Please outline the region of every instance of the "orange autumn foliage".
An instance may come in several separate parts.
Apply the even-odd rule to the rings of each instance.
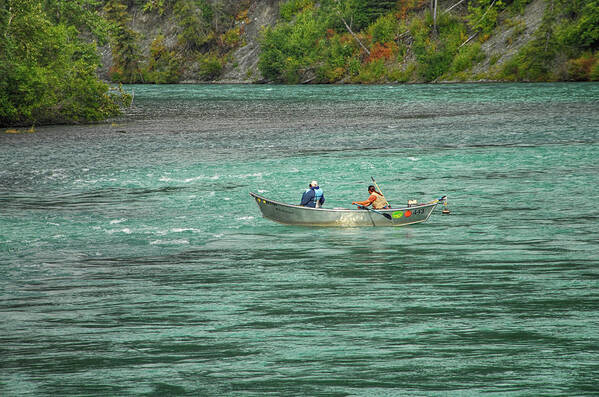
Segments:
[[[405,20],[407,17],[409,12],[422,9],[428,5],[428,0],[398,0],[398,7],[399,11],[395,15],[397,19],[401,20]]]
[[[397,46],[392,42],[388,42],[383,44],[375,43],[371,49],[370,54],[366,60],[367,63],[380,59],[390,60],[393,56],[394,51]]]

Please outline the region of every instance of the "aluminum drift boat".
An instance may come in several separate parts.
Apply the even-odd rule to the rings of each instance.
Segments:
[[[249,194],[255,199],[262,214],[266,218],[283,224],[309,226],[335,226],[339,227],[358,226],[402,226],[424,222],[428,219],[440,200],[435,200],[429,203],[400,208],[395,208],[379,210],[332,208],[311,208],[277,202],[251,192]]]

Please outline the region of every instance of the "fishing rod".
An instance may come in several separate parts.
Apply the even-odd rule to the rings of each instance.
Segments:
[[[384,197],[385,196],[380,188],[373,177],[371,175],[371,180],[372,180],[379,193]],[[391,205],[388,201],[387,199],[387,203],[390,207]],[[386,196],[385,199],[386,201]]]

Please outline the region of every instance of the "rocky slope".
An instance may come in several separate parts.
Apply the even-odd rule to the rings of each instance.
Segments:
[[[510,18],[510,23],[500,24],[495,30],[488,40],[482,43],[482,49],[486,56],[483,60],[474,66],[471,71],[474,76],[486,73],[493,69],[497,69],[515,56],[519,50],[531,40],[541,25],[547,5],[546,0],[535,0],[526,7],[524,13]]]
[[[232,54],[233,60],[227,64],[219,81],[224,82],[248,83],[255,82],[261,82],[263,79],[258,67],[258,63],[260,51],[259,37],[261,30],[268,26],[274,26],[278,20],[279,10],[279,0],[265,0],[253,2],[248,11],[248,22],[244,24],[243,35],[243,42],[246,44],[236,49]]]

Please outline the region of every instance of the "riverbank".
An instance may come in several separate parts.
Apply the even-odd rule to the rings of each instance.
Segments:
[[[440,0],[434,12],[421,2],[417,5],[377,6],[381,16],[351,27],[342,23],[360,15],[360,9],[349,9],[347,15],[332,7],[307,1],[281,1],[249,2],[247,8],[231,9],[230,28],[219,33],[219,39],[197,51],[181,54],[180,29],[176,24],[176,15],[168,17],[168,8],[161,17],[132,8],[131,28],[142,36],[138,58],[139,70],[120,79],[118,74],[110,76],[115,54],[108,47],[103,50],[103,78],[125,82],[248,83],[324,84],[329,83],[369,84],[494,81],[502,82],[525,81],[586,81],[599,80],[599,56],[596,51],[597,37],[582,43],[579,36],[594,26],[593,18],[580,19],[586,9],[581,5],[565,3],[558,6],[545,0],[521,0],[499,6],[494,3],[484,6],[484,1],[460,2]],[[178,72],[162,61],[167,54],[177,61]]]

